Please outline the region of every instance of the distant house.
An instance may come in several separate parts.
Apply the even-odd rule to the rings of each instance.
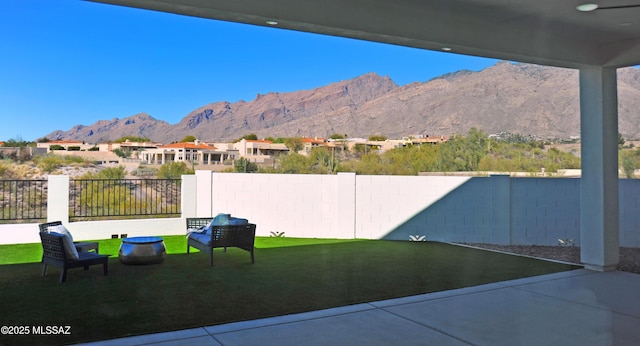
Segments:
[[[219,150],[214,146],[196,140],[195,142],[188,142],[174,143],[166,145],[160,145],[155,148],[148,148],[139,153],[141,163],[152,164],[164,164],[170,162],[182,162],[200,165],[221,165],[227,160],[234,160],[238,154],[236,150]]]
[[[437,144],[441,143],[446,142],[448,141],[448,137],[444,136],[441,136],[431,137],[427,135],[415,135],[413,136],[405,137],[402,139],[414,145],[427,144]]]
[[[282,153],[288,152],[289,148],[283,143],[274,143],[268,140],[249,140],[243,139],[238,142],[233,144],[233,147],[239,152],[239,156],[244,158],[252,162],[264,164],[272,164],[275,157]]]
[[[4,147],[6,142],[0,141],[0,157],[14,155],[20,155],[21,153],[25,153],[31,156],[40,155],[45,155],[47,152],[47,150],[43,148],[38,148],[27,146],[29,147]]]
[[[303,149],[302,150],[297,153],[299,153],[303,155],[307,155],[311,150],[312,148],[323,147],[328,147],[327,140],[323,138],[320,138],[316,137],[314,138],[302,138]]]
[[[80,157],[87,161],[93,162],[97,164],[108,165],[115,165],[120,164],[122,160],[117,155],[112,152],[92,151],[73,151],[55,150],[50,153],[57,155],[69,156]]]
[[[150,149],[155,149],[162,145],[162,143],[146,142],[130,142],[128,139],[127,141],[118,143],[102,143],[98,145],[100,151],[112,151],[118,149],[125,151],[134,152]]]
[[[61,147],[68,151],[86,151],[96,146],[89,144],[85,144],[82,142],[74,140],[55,140],[53,141],[45,142],[41,143],[37,143],[37,148],[43,148],[47,150],[47,152],[51,152],[51,147],[53,146],[57,147]]]

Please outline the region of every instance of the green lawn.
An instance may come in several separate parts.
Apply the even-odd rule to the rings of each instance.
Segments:
[[[0,344],[54,344],[82,342],[247,320],[452,289],[579,268],[574,266],[432,242],[302,239],[257,237],[256,242],[256,264],[251,264],[248,252],[231,247],[227,253],[215,250],[213,268],[208,265],[208,256],[198,253],[186,254],[185,236],[164,237],[169,256],[160,265],[130,266],[120,264],[117,259],[118,239],[100,241],[100,252],[115,255],[109,261],[109,276],[103,276],[99,265],[88,270],[70,269],[66,283],[58,284],[59,269],[50,267],[47,277],[41,277],[40,244],[0,245],[0,300],[2,325],[47,326],[71,326],[71,335],[53,336],[16,336],[0,335]]]

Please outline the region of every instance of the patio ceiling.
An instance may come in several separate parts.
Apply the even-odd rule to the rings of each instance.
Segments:
[[[100,2],[207,18],[353,38],[432,50],[554,66],[580,69],[580,76],[582,172],[581,197],[581,259],[586,268],[603,271],[614,270],[619,261],[618,163],[617,158],[618,110],[616,68],[640,65],[640,0],[338,0],[89,0]],[[592,2],[592,11],[578,11],[577,6]]]
[[[446,0],[193,0],[90,0],[92,1],[228,21],[346,37],[440,51],[444,49],[455,53],[578,69],[587,65],[621,67],[640,64],[640,8],[600,9],[589,12],[578,11],[575,6],[586,3],[595,3],[603,7],[640,4],[639,0]]]

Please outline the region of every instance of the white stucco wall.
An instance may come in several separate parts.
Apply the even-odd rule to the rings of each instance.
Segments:
[[[198,216],[205,217],[225,213],[248,219],[257,225],[257,235],[264,236],[283,232],[286,237],[391,239],[408,240],[412,236],[438,241],[533,245],[558,245],[558,239],[572,239],[580,245],[580,179],[564,178],[511,178],[507,176],[475,177],[440,176],[357,176],[351,172],[332,175],[234,174],[199,171],[194,175],[183,177],[182,204],[182,218],[65,222],[77,240],[104,239],[123,234],[131,236],[185,234],[185,217]],[[620,246],[640,247],[640,180],[621,179],[620,184]],[[58,176],[50,179],[49,221],[64,220],[67,197],[68,178]],[[39,242],[37,224],[0,225],[0,244]]]

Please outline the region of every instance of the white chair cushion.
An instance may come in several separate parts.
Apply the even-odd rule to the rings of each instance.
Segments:
[[[68,257],[77,260],[80,258],[74,244],[73,243],[73,239],[69,231],[65,227],[61,225],[56,226],[52,226],[48,227],[49,233],[56,233],[60,234],[64,236],[63,240],[65,251]]]

